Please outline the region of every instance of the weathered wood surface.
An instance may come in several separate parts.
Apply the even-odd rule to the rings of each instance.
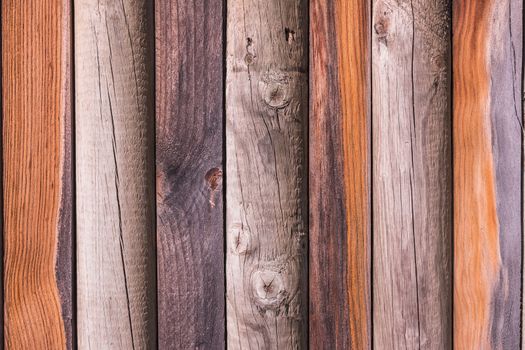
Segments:
[[[307,170],[306,165],[308,109],[308,2],[304,0],[283,2],[276,0],[233,0],[228,2],[227,35],[226,128],[226,230],[227,347],[231,349],[277,348],[282,349],[305,348],[307,343],[307,209]]]
[[[2,5],[2,62],[3,158],[4,282],[5,347],[11,349],[59,349],[72,348],[73,331],[72,266],[72,238],[71,151],[70,26],[70,3],[62,0],[28,1],[3,0]]]
[[[454,1],[453,16],[454,40],[453,44],[454,80],[454,217],[455,229],[454,256],[454,342],[456,348],[497,349],[517,349],[520,345],[520,299],[522,255],[521,249],[522,231],[522,105],[521,97],[522,59],[522,2],[517,0],[493,1],[469,1]]]
[[[452,342],[452,195],[452,167],[450,98],[450,17],[448,0],[419,0],[398,2],[387,0],[375,0],[373,5],[372,50],[372,77],[373,191],[373,293],[374,347],[378,349],[449,349]]]
[[[309,326],[310,346],[316,349],[371,349],[370,222],[370,142],[370,12],[371,4],[369,0],[316,0],[311,3],[310,22],[310,59],[311,69],[310,92],[310,182],[310,231],[310,291]]]
[[[157,143],[156,152],[157,174],[157,220],[159,349],[224,349],[225,340],[223,202],[222,176],[223,172],[223,31],[224,9],[222,0],[175,1],[157,0],[155,8],[156,14],[157,90]]]
[[[78,348],[107,349],[136,349],[155,348],[157,339],[156,324],[155,211],[154,114],[154,42],[153,3],[145,0],[100,1],[78,0],[75,4],[75,24],[76,141],[77,228],[77,276]]]

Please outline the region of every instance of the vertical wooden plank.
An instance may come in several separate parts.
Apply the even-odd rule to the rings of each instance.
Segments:
[[[250,0],[232,0],[228,2],[227,35],[226,132],[226,230],[227,347],[231,349],[277,348],[282,349],[307,348],[307,268],[306,263],[307,241],[307,199],[306,137],[308,108],[308,38],[308,1]]]
[[[157,220],[159,349],[223,349],[225,341],[223,204],[222,185],[223,163],[223,30],[224,12],[222,0],[157,0],[155,8],[156,14],[156,26],[157,141],[156,146],[157,182]]]
[[[310,204],[310,346],[317,349],[324,348],[328,345],[335,349],[371,349],[370,232],[370,69],[370,16],[371,2],[367,0],[314,0],[311,4],[310,20],[311,46],[310,56],[311,70],[310,93],[310,160],[309,164]]]
[[[61,191],[58,230],[58,243],[55,267],[57,275],[57,282],[61,300],[61,305],[66,337],[66,349],[74,349],[76,345],[76,308],[74,296],[75,280],[74,272],[75,260],[75,238],[73,213],[75,204],[73,189],[74,185],[73,170],[73,139],[73,104],[72,53],[73,49],[72,36],[72,6],[71,1],[62,0],[62,31],[63,35],[62,46],[62,53],[63,105],[63,145],[61,165]]]
[[[471,1],[454,1],[453,43],[454,81],[454,188],[455,201],[454,210],[455,233],[454,248],[455,253],[454,302],[454,342],[456,348],[503,349],[517,349],[520,345],[520,298],[522,255],[521,249],[522,235],[522,111],[521,98],[522,60],[522,2],[517,0],[491,1]]]
[[[75,17],[76,146],[77,222],[77,275],[78,337],[79,348],[117,349],[156,348],[156,342],[155,196],[154,129],[154,42],[153,9],[151,1],[141,0],[101,1],[77,0],[74,5]]]
[[[373,0],[372,55],[372,74],[373,194],[373,297],[374,347],[378,349],[447,349],[451,347],[452,323],[451,283],[452,261],[451,253],[452,225],[452,182],[450,94],[450,14],[448,1],[415,0],[407,1]]]
[[[2,74],[3,135],[4,267],[4,284],[5,346],[10,349],[57,349],[72,348],[73,327],[71,290],[72,286],[71,166],[70,63],[70,4],[63,0],[28,1],[3,0],[2,5]]]

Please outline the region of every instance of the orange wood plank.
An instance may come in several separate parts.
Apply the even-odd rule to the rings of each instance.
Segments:
[[[70,146],[69,31],[69,3],[60,0],[26,1],[7,0],[2,2],[3,121],[4,231],[5,346],[10,349],[63,349],[71,345],[71,215]]]
[[[310,148],[310,336],[310,345],[322,349],[327,343],[338,349],[371,349],[370,233],[370,87],[370,69],[369,52],[370,30],[370,0],[337,1],[315,0],[311,7],[311,61]],[[331,292],[325,291],[329,284]]]
[[[522,218],[521,214],[522,132],[521,92],[522,2],[513,0],[499,1],[468,1],[454,1],[453,15],[454,123],[454,220],[455,226],[454,253],[455,257],[454,276],[454,344],[456,349],[518,349],[520,342],[520,310]]]

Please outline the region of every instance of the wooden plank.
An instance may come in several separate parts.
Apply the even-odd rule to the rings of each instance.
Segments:
[[[222,182],[223,166],[223,31],[224,9],[222,0],[171,1],[167,0],[157,0],[155,8],[156,14],[156,32],[157,135],[156,152],[157,174],[157,220],[159,349],[224,349],[225,342],[223,208]]]
[[[470,0],[454,2],[453,41],[454,73],[454,189],[455,201],[454,221],[455,225],[454,304],[454,343],[456,348],[480,348],[517,349],[520,345],[520,311],[522,252],[521,248],[523,224],[522,219],[522,104],[521,100],[522,58],[522,2],[516,0],[494,1],[478,1]]]
[[[2,4],[2,72],[3,138],[4,264],[4,283],[5,347],[11,349],[71,349],[73,345],[72,253],[71,136],[70,42],[70,2],[59,0],[48,0],[35,2],[4,0]]]
[[[306,139],[308,108],[308,4],[306,0],[284,2],[276,0],[232,0],[228,2],[227,30],[226,125],[226,240],[227,345],[229,349],[272,348],[286,349],[307,348],[307,259],[307,194]]]
[[[373,181],[373,299],[374,347],[378,349],[449,349],[452,342],[452,275],[452,180],[450,94],[450,14],[448,1],[415,0],[411,1],[373,0],[372,54],[372,87]]]
[[[154,34],[152,2],[144,0],[98,1],[78,0],[75,4],[75,35],[76,129],[77,238],[77,282],[78,344],[80,348],[115,349],[156,348],[155,196],[154,129]]]
[[[370,16],[371,2],[367,0],[316,0],[311,3],[310,21],[311,35],[310,61],[311,65],[310,98],[310,191],[309,195],[310,207],[310,291],[309,326],[310,346],[317,349],[325,348],[328,344],[335,349],[371,349],[371,301],[370,278],[371,267],[370,224],[370,116]]]

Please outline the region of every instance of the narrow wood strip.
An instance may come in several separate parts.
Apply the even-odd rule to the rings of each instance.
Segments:
[[[450,1],[415,0],[411,1],[373,0],[372,56],[373,124],[373,295],[374,349],[450,349],[452,344],[452,285],[452,181],[450,93]]]
[[[523,223],[522,218],[522,116],[521,94],[522,56],[522,2],[516,0],[494,1],[472,1],[454,2],[454,137],[455,229],[454,342],[456,348],[477,348],[518,349],[520,343],[521,247]]]
[[[4,254],[4,284],[5,346],[10,349],[59,349],[72,348],[73,327],[72,320],[72,283],[71,168],[70,61],[70,6],[67,1],[57,0],[34,1],[2,1],[3,146]]]
[[[63,144],[61,166],[61,197],[58,226],[58,244],[55,268],[57,275],[57,282],[61,300],[62,315],[66,334],[66,343],[67,349],[74,349],[76,345],[76,328],[75,317],[74,282],[75,248],[74,249],[75,235],[73,227],[74,196],[73,191],[74,180],[73,175],[72,132],[73,113],[72,74],[72,53],[73,49],[72,40],[72,16],[71,1],[61,0],[63,15],[62,25],[63,41],[62,53],[63,89]]]
[[[227,3],[227,36],[226,127],[226,230],[227,349],[301,349],[307,346],[307,222],[307,168],[308,66],[308,1],[250,0],[232,0]]]
[[[157,209],[158,290],[159,349],[224,349],[225,340],[223,204],[222,185],[223,163],[223,30],[223,0],[157,0],[155,5],[156,17],[156,54],[157,114],[156,118]]]
[[[310,172],[310,347],[323,348],[329,344],[334,349],[371,349],[370,232],[370,63],[369,57],[370,37],[370,0],[336,1],[316,0],[312,3],[310,16],[311,32]]]
[[[76,152],[77,244],[77,278],[78,346],[82,349],[154,349],[157,343],[156,320],[155,221],[154,104],[154,44],[153,3],[145,0],[98,1],[78,0],[75,4],[75,22]]]

